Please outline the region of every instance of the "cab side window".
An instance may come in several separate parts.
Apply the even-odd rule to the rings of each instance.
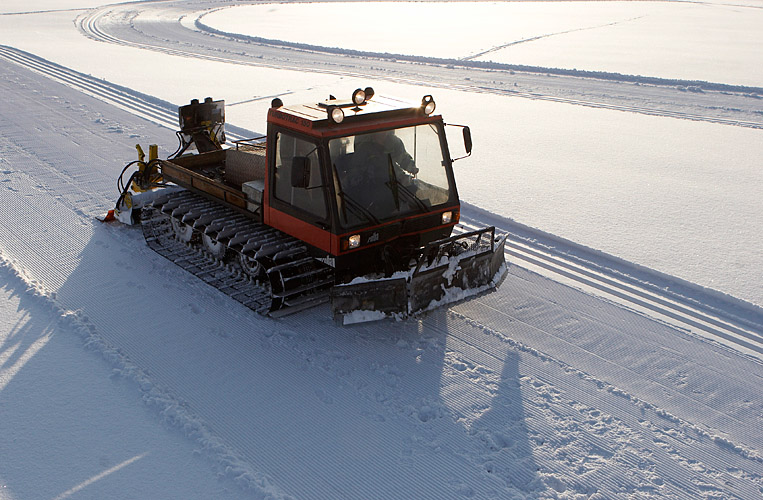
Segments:
[[[275,197],[279,200],[309,213],[321,219],[326,219],[327,212],[318,153],[318,146],[313,143],[285,133],[279,132],[276,137],[274,189]],[[293,167],[295,163],[294,158],[307,158],[307,162],[297,160],[300,164],[300,169],[296,171]],[[302,182],[293,182],[292,176],[307,176]],[[306,186],[302,187],[306,181]]]

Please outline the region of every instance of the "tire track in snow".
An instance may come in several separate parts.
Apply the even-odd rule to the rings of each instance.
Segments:
[[[59,82],[114,105],[148,120],[169,128],[177,128],[177,114],[157,106],[157,102],[147,100],[108,83],[66,68],[11,47],[0,46],[0,56],[8,60],[33,70]]]
[[[570,259],[537,242],[542,237],[539,233],[533,238],[536,242],[514,236],[509,229],[503,228],[509,234],[505,254],[508,262],[518,259],[537,271],[565,281],[586,291],[609,299],[689,331],[728,345],[733,344],[745,352],[763,360],[763,324],[741,321],[737,318],[722,314],[718,309],[713,314],[702,310],[702,304],[676,294],[669,295],[656,291],[653,286],[629,277],[633,272],[624,266],[617,270],[622,274],[616,277],[614,272],[605,273],[600,269],[586,266],[578,260]],[[485,225],[484,220],[464,218],[459,231],[474,230]],[[596,256],[590,256],[590,262],[596,262]]]
[[[0,56],[6,59],[80,91],[161,126],[174,130],[178,127],[177,107],[165,102],[75,71],[14,48],[0,45]],[[236,127],[227,127],[235,131],[226,131],[226,135],[232,140],[246,139],[252,137],[235,132]]]
[[[514,41],[499,45],[463,58],[461,59],[466,61],[476,59],[490,53],[496,52],[509,47],[525,43],[536,41],[541,39],[554,37],[575,32],[593,30],[617,25],[633,21],[640,19],[647,16],[640,16],[632,18],[600,25],[581,28],[577,28],[558,32],[541,35],[525,39]]]
[[[485,336],[481,338],[463,327],[446,329],[448,335],[483,353],[501,352],[490,345],[494,342],[505,344],[537,361],[525,361],[536,369],[526,368],[521,382],[538,395],[530,397],[534,404],[524,407],[530,421],[539,418],[547,419],[552,425],[536,434],[531,433],[538,447],[534,450],[540,465],[552,470],[558,466],[558,452],[574,441],[577,448],[585,441],[595,457],[597,450],[610,450],[601,457],[608,463],[600,465],[619,468],[612,463],[627,464],[626,468],[613,474],[595,474],[585,479],[577,477],[585,471],[586,476],[591,472],[576,460],[584,457],[571,457],[570,468],[566,474],[556,475],[567,485],[580,485],[575,491],[581,493],[594,491],[599,481],[610,482],[611,491],[619,491],[618,476],[628,474],[628,466],[655,479],[653,487],[642,492],[662,496],[669,493],[678,498],[704,498],[706,491],[702,488],[687,489],[699,476],[696,471],[714,475],[707,483],[708,489],[718,493],[731,490],[742,499],[750,494],[749,485],[729,483],[727,472],[738,466],[737,457],[754,462],[757,469],[762,470],[763,459],[757,450],[734,443],[710,432],[704,427],[682,419],[659,407],[548,354],[515,339],[507,333],[513,329],[499,330],[480,321],[456,306],[448,312]],[[594,386],[602,396],[598,398],[567,379],[568,374]],[[543,327],[511,315],[511,322],[530,328]],[[650,474],[657,462],[661,464],[659,476]],[[604,433],[622,434],[601,441]],[[763,476],[758,475],[754,482],[761,486]],[[661,421],[676,425],[668,430]],[[571,435],[558,434],[564,429]],[[702,441],[713,443],[709,448]]]

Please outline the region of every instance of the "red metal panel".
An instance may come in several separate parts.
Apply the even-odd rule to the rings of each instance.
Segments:
[[[428,213],[411,215],[390,221],[387,221],[377,225],[363,227],[355,230],[347,231],[338,236],[343,237],[362,232],[374,230],[384,226],[397,223],[403,221],[430,216],[431,212]],[[460,212],[460,204],[439,208],[435,209],[437,213],[447,212],[446,211]],[[447,225],[455,226],[458,222],[457,220]]]
[[[325,252],[331,253],[331,234],[326,230],[322,229],[276,209],[267,205],[265,212],[269,225]]]
[[[310,119],[296,116],[290,113],[286,113],[278,109],[270,108],[268,111],[268,115],[267,119],[269,123],[277,124],[291,129],[309,133],[313,127],[313,121]]]
[[[356,118],[348,116],[342,124],[334,124],[326,120],[315,121],[306,116],[299,116],[287,109],[279,109],[269,108],[267,122],[290,130],[303,133],[316,138],[343,136],[384,129],[395,128],[438,122],[442,120],[441,115],[424,116],[412,110],[410,114],[399,116],[379,114],[378,116],[368,115]]]
[[[360,134],[366,132],[378,131],[383,129],[400,128],[438,122],[442,120],[441,115],[428,116],[430,117],[419,116],[397,119],[382,118],[370,119],[359,121],[348,120],[340,125],[334,125],[321,129],[319,133],[321,137],[337,137]],[[312,133],[316,134],[317,130]]]
[[[330,238],[330,254],[334,256],[338,256],[340,252],[340,244],[341,240],[340,236],[331,233]]]

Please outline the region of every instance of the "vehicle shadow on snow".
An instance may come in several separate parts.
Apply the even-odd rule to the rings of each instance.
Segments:
[[[0,263],[0,299],[5,302],[0,307],[0,385],[0,448],[4,459],[0,465],[0,485],[10,498],[62,498],[95,482],[92,478],[98,478],[98,485],[86,489],[90,494],[113,486],[115,477],[107,477],[112,466],[132,456],[130,446],[114,449],[113,436],[123,430],[121,423],[102,418],[102,414],[109,409],[104,398],[110,395],[111,385],[103,383],[87,369],[101,366],[82,351],[82,344],[69,317],[56,307],[55,301]],[[144,452],[128,463],[144,458]],[[105,377],[108,372],[104,367],[101,374]]]
[[[484,331],[445,309],[439,309],[420,317],[401,322],[386,321],[343,328],[345,335],[354,336],[349,342],[361,341],[368,346],[360,359],[371,367],[373,389],[366,392],[415,424],[415,430],[408,436],[403,461],[411,466],[436,456],[448,456],[460,464],[457,473],[448,476],[447,471],[431,470],[432,479],[441,481],[448,486],[449,498],[521,498],[540,495],[547,487],[538,475],[538,466],[534,460],[532,442],[527,428],[518,353],[503,345],[500,352],[485,345]]]

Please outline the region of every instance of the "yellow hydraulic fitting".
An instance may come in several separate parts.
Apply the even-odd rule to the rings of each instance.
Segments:
[[[127,192],[124,197],[123,201],[122,202],[123,206],[128,209],[131,209],[133,205],[133,202],[131,193]]]
[[[131,187],[133,191],[137,193],[146,191],[152,188],[150,184],[162,182],[162,178],[159,173],[155,162],[158,160],[158,145],[154,144],[149,146],[149,161],[145,162],[145,153],[139,143],[135,145],[138,155],[138,170],[140,174],[138,178],[140,182],[133,180]],[[146,172],[147,167],[152,171]]]

